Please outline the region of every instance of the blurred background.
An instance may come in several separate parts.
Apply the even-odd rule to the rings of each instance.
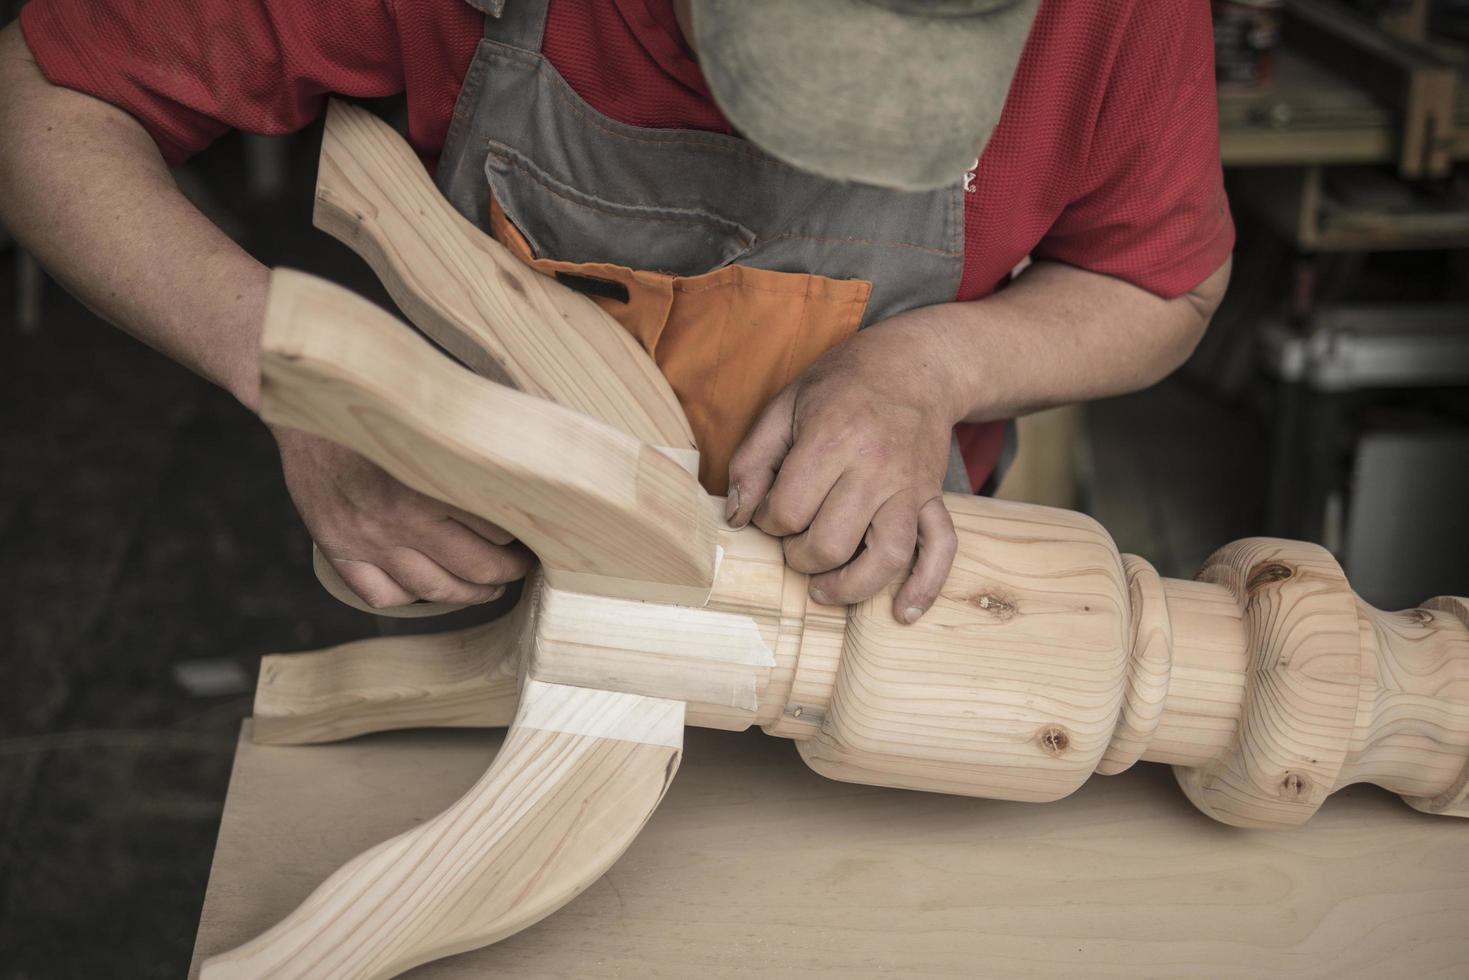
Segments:
[[[1000,495],[1087,510],[1112,531],[1121,549],[1150,558],[1164,575],[1189,576],[1213,548],[1242,535],[1268,533],[1318,541],[1338,555],[1359,592],[1378,605],[1397,609],[1438,593],[1469,594],[1469,171],[1468,0],[1215,0],[1214,7],[1223,164],[1239,234],[1231,292],[1195,357],[1171,379],[1142,393],[1024,419],[1020,455]],[[100,322],[63,292],[0,230],[0,978],[179,976],[186,972],[237,736],[262,654],[324,646],[375,633],[371,620],[329,599],[311,575],[309,542],[287,498],[270,436],[231,399]],[[320,126],[286,139],[228,136],[177,173],[180,183],[205,211],[263,261],[325,274],[391,306],[364,264],[309,223]],[[390,101],[372,108],[391,119],[400,109]],[[19,8],[0,0],[0,22]]]

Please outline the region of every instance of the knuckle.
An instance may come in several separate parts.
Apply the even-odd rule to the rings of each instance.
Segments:
[[[870,587],[859,581],[846,580],[826,585],[823,590],[828,596],[831,603],[838,605],[850,605],[864,601],[878,590]]]
[[[504,563],[498,559],[484,559],[473,564],[467,569],[466,580],[474,584],[484,586],[495,585],[506,581]]]
[[[507,551],[481,561],[472,570],[472,574],[468,580],[480,586],[498,586],[522,577],[527,569],[528,560],[523,555],[516,552]]]
[[[417,590],[420,598],[429,602],[446,603],[461,601],[457,590],[452,586],[446,584],[434,583],[423,587]]]
[[[911,549],[906,550],[897,546],[889,544],[882,544],[871,548],[872,558],[875,565],[884,570],[896,571],[906,565],[912,556]]]
[[[947,569],[957,555],[958,541],[956,532],[950,527],[931,541],[927,541],[923,543],[924,550],[928,552],[941,564],[943,568]]]
[[[852,556],[852,549],[843,546],[840,542],[830,539],[818,539],[812,543],[811,552],[813,559],[828,569],[846,563]]]
[[[362,581],[360,576],[349,576],[344,573],[343,577],[351,588],[366,604],[375,609],[387,608],[397,604],[400,600],[385,584],[370,580]]]
[[[768,499],[755,523],[768,533],[780,536],[785,536],[804,530],[805,524],[791,506],[783,501]]]
[[[784,549],[787,563],[792,569],[807,574],[816,574],[830,570],[841,563],[841,559],[834,559],[819,544],[803,538],[788,538]]]

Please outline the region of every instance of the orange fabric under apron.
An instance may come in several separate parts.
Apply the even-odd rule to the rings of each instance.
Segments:
[[[700,454],[699,480],[711,494],[726,493],[730,457],[763,407],[816,358],[858,331],[872,283],[732,265],[696,276],[682,277],[602,263],[575,263],[535,257],[523,236],[492,198],[491,229],[494,237],[525,263],[548,277],[560,272],[618,283],[627,290],[628,300],[594,295],[589,297],[616,320],[645,348],[668,380],[688,417]]]

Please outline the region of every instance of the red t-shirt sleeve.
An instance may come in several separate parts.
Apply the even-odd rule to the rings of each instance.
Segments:
[[[1223,188],[1219,151],[1218,117],[1209,4],[1201,3],[1140,3],[1136,5],[1114,59],[1086,159],[1079,162],[1078,190],[1033,252],[1034,258],[1055,260],[1122,279],[1169,299],[1189,291],[1225,262],[1234,244],[1234,230]]]
[[[92,95],[128,111],[146,127],[171,165],[183,161],[232,128],[263,134],[280,134],[304,127],[319,114],[329,92],[368,98],[395,94],[404,88],[400,49],[389,0],[351,0],[329,3],[285,0],[32,0],[21,9],[21,30],[43,73],[53,83]]]

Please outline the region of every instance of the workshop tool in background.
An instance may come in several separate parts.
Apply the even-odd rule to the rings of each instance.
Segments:
[[[1120,554],[1097,522],[1073,512],[969,496],[945,497],[960,539],[957,560],[938,602],[918,624],[904,627],[891,616],[892,589],[848,609],[811,602],[805,576],[784,566],[780,542],[753,527],[732,530],[686,466],[619,424],[619,396],[587,398],[633,376],[593,355],[528,368],[516,391],[456,366],[383,310],[319,278],[274,272],[262,353],[264,416],[350,445],[410,486],[506,527],[542,559],[509,617],[456,634],[372,639],[326,651],[265,659],[256,703],[255,738],[279,743],[321,741],[413,725],[511,725],[493,768],[450,810],[351,860],[273,930],[206,963],[202,977],[382,977],[507,936],[562,906],[613,863],[657,806],[680,760],[685,723],[792,738],[817,773],[852,782],[1039,802],[1063,798],[1095,772],[1119,773],[1139,760],[1172,763],[1186,796],[1210,817],[1239,826],[1287,828],[1303,824],[1335,789],[1358,781],[1383,785],[1423,812],[1469,816],[1469,601],[1444,597],[1404,613],[1384,613],[1357,599],[1330,553],[1312,544],[1253,538],[1220,549],[1192,582],[1160,578],[1144,559]],[[476,302],[444,313],[458,335],[485,346],[487,364],[525,363],[575,315],[588,349],[617,349],[618,326],[583,298],[521,266],[476,232],[411,244],[380,224],[387,198],[341,210],[391,261],[399,303],[417,321],[433,303],[403,271],[435,248],[449,276],[495,270],[459,287]],[[325,151],[356,184],[399,196],[403,184],[374,170],[407,152],[395,135],[357,110],[333,107]],[[401,209],[421,228],[442,220],[448,203],[424,196]],[[655,389],[645,414],[677,413],[667,389]]]

